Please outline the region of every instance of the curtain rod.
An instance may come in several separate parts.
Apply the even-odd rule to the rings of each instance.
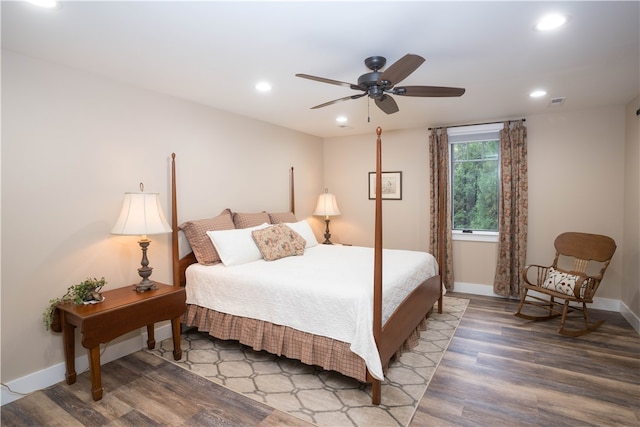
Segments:
[[[494,122],[475,123],[471,124],[457,125],[445,126],[448,127],[462,127],[469,126],[484,125],[489,124],[500,123],[500,121],[492,121]],[[445,127],[443,126],[439,126],[441,127],[429,128],[428,129],[428,130],[437,129],[441,129]],[[506,120],[509,122],[513,122],[518,120]],[[519,120],[526,121],[526,117]]]

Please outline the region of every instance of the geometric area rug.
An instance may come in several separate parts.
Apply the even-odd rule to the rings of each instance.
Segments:
[[[419,344],[413,349],[391,362],[382,385],[382,403],[377,406],[371,404],[371,385],[364,384],[335,372],[304,364],[298,361],[260,351],[256,351],[235,341],[218,340],[205,333],[195,331],[184,333],[182,337],[183,358],[179,361],[173,360],[171,339],[164,340],[156,349],[147,351],[235,392],[251,398],[321,427],[348,426],[407,426],[411,420],[443,355],[447,348],[468,305],[469,300],[444,296],[443,302],[443,314],[438,314],[435,308],[427,320],[427,329],[421,332]]]

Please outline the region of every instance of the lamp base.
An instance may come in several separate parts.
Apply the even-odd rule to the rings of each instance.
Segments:
[[[325,241],[322,243],[328,245],[332,245],[333,243],[329,240],[331,236],[331,235],[329,231],[329,225],[330,219],[326,218],[328,219],[325,219],[326,226],[325,235],[324,233]]]
[[[143,254],[141,263],[141,267],[137,270],[139,274],[142,279],[140,283],[135,286],[134,290],[137,292],[145,292],[145,291],[157,289],[154,282],[149,279],[153,269],[148,266],[149,262],[147,256],[147,249],[150,243],[149,239],[142,239],[138,242],[140,246]]]
[[[139,293],[145,292],[150,290],[154,290],[158,288],[155,284],[155,282],[149,281],[149,283],[147,284],[143,284],[143,282],[139,283],[140,284],[135,285],[134,290],[135,291]]]

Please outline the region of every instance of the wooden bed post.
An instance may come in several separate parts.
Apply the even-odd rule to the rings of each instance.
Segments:
[[[177,287],[181,286],[179,263],[178,233],[177,212],[176,174],[175,173],[175,153],[171,153],[171,190],[172,226],[172,241],[173,275],[173,285]]]
[[[295,214],[295,206],[294,185],[294,167],[292,166],[290,170],[290,211]]]
[[[382,330],[382,224],[381,175],[381,137],[382,129],[378,126],[376,130],[377,135],[376,148],[376,173],[375,224],[374,263],[373,327],[374,338],[379,350]],[[381,381],[372,377],[372,403],[378,406],[381,402]]]

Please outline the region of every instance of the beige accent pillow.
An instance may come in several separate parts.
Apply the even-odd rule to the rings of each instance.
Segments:
[[[183,230],[197,260],[201,264],[208,265],[220,262],[220,258],[212,242],[207,234],[207,231],[220,230],[229,230],[235,228],[232,218],[232,214],[230,209],[226,209],[217,216],[213,218],[190,221],[181,224],[179,228]]]
[[[282,212],[280,213],[269,213],[270,220],[271,224],[288,223],[293,223],[298,222],[294,213],[290,212]]]
[[[290,256],[303,255],[306,242],[300,235],[284,224],[278,224],[273,226],[258,230],[252,231],[252,236],[263,258],[267,261],[271,261]]]
[[[258,226],[264,223],[270,223],[269,213],[265,212],[261,212],[259,213],[233,213],[233,223],[235,224],[235,228],[240,229]]]

